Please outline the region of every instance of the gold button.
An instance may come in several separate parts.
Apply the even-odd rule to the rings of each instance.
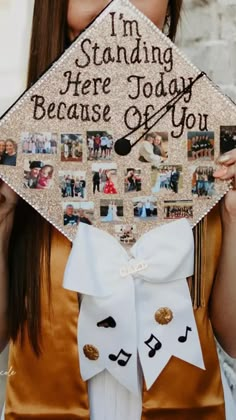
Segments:
[[[83,348],[84,355],[90,360],[97,360],[99,357],[99,353],[98,349],[94,346],[90,344],[86,344]]]
[[[162,325],[165,325],[171,322],[173,318],[173,313],[170,308],[164,307],[163,308],[159,308],[155,313],[155,318],[156,322]]]

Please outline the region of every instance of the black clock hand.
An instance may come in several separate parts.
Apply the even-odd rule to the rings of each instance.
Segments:
[[[116,153],[122,156],[128,155],[131,151],[134,146],[161,120],[171,109],[188,91],[197,81],[206,74],[202,71],[191,83],[174,97],[170,100],[158,110],[147,119],[144,122],[121,138],[116,141],[114,148]],[[158,119],[154,121],[154,122],[135,142],[131,144],[127,137],[134,133],[160,113],[163,109],[165,111]]]

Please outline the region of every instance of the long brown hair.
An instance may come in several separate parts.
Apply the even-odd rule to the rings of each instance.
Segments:
[[[9,250],[9,333],[14,342],[20,332],[23,342],[24,334],[24,326],[26,321],[29,339],[35,354],[40,355],[41,319],[41,303],[40,299],[42,283],[45,276],[48,288],[48,293],[50,297],[50,253],[52,228],[32,207],[20,199],[16,209],[14,223]],[[68,0],[35,0],[28,77],[28,86],[35,82],[40,76],[63,52],[69,44],[67,32],[67,18]],[[168,16],[169,24],[169,37],[174,40],[183,0],[170,0]]]
[[[47,286],[49,298],[50,296],[50,254],[52,229],[50,224],[38,213],[24,201],[20,199],[16,208],[13,228],[9,248],[9,290],[8,294],[9,326],[9,335],[15,341],[20,332],[22,343],[24,338],[24,327],[26,322],[29,339],[35,354],[39,355],[41,351],[40,345],[41,329],[41,290],[43,279],[43,273]],[[68,0],[35,0],[29,63],[28,74],[28,87],[37,80],[40,76],[63,52],[68,44],[67,31],[67,16]]]
[[[183,3],[183,0],[169,0],[168,9],[168,14],[166,20],[167,26],[168,24],[168,29],[167,36],[173,41],[174,41],[180,17],[180,15]]]

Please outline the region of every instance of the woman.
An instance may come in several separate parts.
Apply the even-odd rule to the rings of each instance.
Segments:
[[[197,158],[196,151],[196,138],[194,137],[192,137],[191,142],[191,155],[193,160],[195,160]]]
[[[70,243],[46,223],[41,217],[22,201],[18,201],[14,193],[2,182],[0,201],[0,255],[1,259],[0,270],[0,348],[4,348],[9,336],[15,341],[10,350],[10,364],[18,374],[8,383],[5,420],[25,419],[60,420],[78,419],[82,420],[95,419],[98,414],[90,399],[91,413],[90,417],[86,384],[81,381],[77,358],[76,328],[78,311],[76,295],[61,289],[63,272],[70,250]],[[225,418],[224,402],[216,353],[207,310],[202,304],[196,313],[207,371],[201,372],[173,358],[161,376],[149,392],[143,391],[142,420],[158,419],[167,420],[220,420]],[[36,0],[29,82],[34,81],[68,44],[109,2],[100,0],[70,0],[67,10],[67,1],[49,0]],[[218,256],[219,248],[213,249],[207,243],[205,248],[208,265],[208,273],[203,273],[205,285],[205,299],[207,304],[212,287],[209,312],[215,332],[221,344],[231,355],[236,356],[235,329],[235,289],[234,284],[235,262],[233,246],[236,235],[236,191],[230,191],[222,203],[223,244],[213,289],[212,280],[214,273],[211,255]],[[132,2],[161,29],[168,15],[169,37],[174,38],[182,0],[172,0],[169,5],[168,14],[168,0],[133,0]],[[221,158],[222,167],[214,175],[221,179],[229,179],[235,176],[236,155],[234,151]],[[100,394],[101,403],[99,408],[108,403],[109,388]],[[218,245],[215,229],[210,231],[207,239],[213,245]],[[46,281],[51,266],[51,283]],[[118,401],[117,416],[123,407]],[[209,223],[210,227],[215,220],[212,213]],[[127,420],[133,419],[126,410]],[[133,420],[141,418],[140,412]],[[52,300],[52,305],[48,306],[48,299]],[[21,349],[21,337],[25,338]],[[10,262],[9,268],[7,264],[8,257]],[[185,382],[188,386],[183,389]],[[7,246],[10,241],[9,252]]]
[[[16,144],[13,140],[9,139],[5,142],[6,147],[5,151],[5,155],[2,163],[5,165],[16,166],[16,155],[17,149]]]
[[[132,192],[136,190],[136,180],[133,168],[132,170],[129,170],[126,177],[125,176],[125,180],[126,188],[127,192]]]
[[[142,209],[140,218],[141,217],[142,218],[146,218],[147,216],[146,204],[144,201],[142,204]]]
[[[162,178],[164,171],[164,170],[159,171],[155,170],[156,176],[156,180],[154,186],[152,188],[152,192],[155,193],[159,192],[161,188]],[[154,173],[154,170],[153,171]]]
[[[84,198],[82,193],[82,189],[80,183],[80,181],[78,177],[76,177],[75,180],[74,193],[75,197],[79,197]]]
[[[63,145],[63,149],[64,159],[67,160],[69,156],[69,148],[68,143],[66,140]]]
[[[79,221],[83,223],[89,224],[90,225],[92,224],[88,217],[87,216],[84,210],[83,209],[79,209],[78,211]]]
[[[52,180],[53,174],[54,169],[52,165],[46,164],[40,170],[38,175],[36,189],[45,189],[49,188],[52,184]]]
[[[113,140],[111,135],[108,135],[107,138],[107,158],[110,159],[111,159],[112,151],[113,144]]]
[[[39,161],[30,161],[29,164],[29,171],[25,171],[25,177],[24,187],[29,188],[36,188],[37,184],[38,176],[40,171],[43,166],[43,162]]]
[[[210,159],[212,159],[212,153],[214,148],[210,138],[208,137],[210,136],[206,136],[206,147],[207,151],[206,156]]]
[[[107,170],[103,169],[101,169],[99,170],[100,178],[100,192],[104,192],[104,189],[107,182],[108,181]]]
[[[88,150],[88,160],[91,160],[92,159],[94,144],[94,138],[92,135],[90,138],[89,136],[87,140]]]
[[[72,197],[72,193],[71,182],[71,177],[72,176],[68,175],[65,180],[66,184],[66,196],[68,197]]]
[[[104,194],[117,194],[117,191],[114,183],[112,179],[113,179],[113,175],[112,171],[107,171],[106,174],[107,180],[106,182],[103,190]]]
[[[157,132],[154,140],[153,143],[153,150],[155,155],[158,155],[162,157],[167,157],[167,154],[164,149],[162,141],[164,140],[162,138]]]
[[[115,219],[113,219],[114,214],[113,209],[114,207],[113,202],[110,202],[108,206],[107,215],[103,218],[102,219],[103,222],[111,222]]]
[[[112,210],[112,220],[115,221],[119,221],[120,219],[118,216],[118,211],[117,206],[113,201]]]
[[[154,154],[154,142],[156,138],[156,133],[152,132],[150,134],[150,132],[145,135],[144,139],[141,144],[139,150],[139,159],[141,162],[150,163],[154,166],[157,167],[161,164],[160,163],[164,161],[164,158],[160,158],[162,157],[157,154]]]

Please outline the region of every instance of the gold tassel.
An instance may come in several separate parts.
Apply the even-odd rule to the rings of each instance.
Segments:
[[[190,281],[190,290],[194,309],[205,306],[205,291],[204,284],[206,264],[206,241],[207,221],[207,217],[205,217],[195,226],[193,230],[194,236],[194,274]]]

